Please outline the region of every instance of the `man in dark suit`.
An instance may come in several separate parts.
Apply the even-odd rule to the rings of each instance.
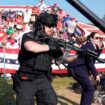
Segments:
[[[80,55],[82,54],[79,54],[78,59],[73,62],[71,62],[68,64],[68,68],[72,71],[72,75],[75,80],[81,85],[83,90],[82,91],[81,100],[80,105],[90,105],[92,104],[92,100],[94,95],[94,90],[95,90],[93,85],[90,79],[89,78],[89,73],[90,71],[96,80],[97,81],[99,82],[100,80],[100,75],[98,74],[94,65],[95,61],[96,60],[88,56],[83,57],[83,56]],[[102,50],[102,45],[100,48],[100,40],[101,40],[98,34],[94,32],[92,33],[91,33],[88,41],[84,44],[83,44],[81,48],[84,49],[89,49],[97,53],[98,53],[99,56]]]

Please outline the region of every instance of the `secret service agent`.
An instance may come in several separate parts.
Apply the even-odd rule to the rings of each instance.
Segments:
[[[57,18],[56,16],[51,14],[45,13],[41,13],[37,19],[34,26],[34,31],[29,32],[24,34],[22,38],[21,49],[19,53],[19,60],[20,66],[18,71],[14,77],[13,82],[14,80],[14,84],[13,85],[16,92],[16,105],[34,105],[34,96],[36,97],[36,101],[37,105],[56,105],[57,103],[57,97],[51,84],[51,73],[52,67],[51,69],[52,60],[57,58],[61,56],[63,54],[61,49],[49,40],[42,40],[40,36],[41,35],[52,35],[53,29],[56,26]]]
[[[58,16],[47,13],[41,13],[37,18],[36,22],[35,23],[33,31],[29,32],[24,34],[22,38],[21,49],[19,53],[19,57],[18,57],[20,65],[19,69],[15,75],[13,77],[13,87],[16,92],[16,105],[34,105],[34,95],[36,100],[37,105],[57,105],[57,97],[51,84],[51,80],[50,82],[52,76],[51,73],[52,68],[51,67],[52,61],[53,59],[57,59],[63,55],[63,53],[60,47],[51,40],[48,39],[43,36],[47,36],[45,35],[52,36],[53,34],[53,28],[56,27],[57,21],[57,17]],[[68,61],[71,61],[76,59],[78,57],[76,56],[74,57],[68,58]]]

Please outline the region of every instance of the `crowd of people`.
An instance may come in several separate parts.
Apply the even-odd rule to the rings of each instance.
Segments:
[[[21,39],[22,35],[22,33],[27,32],[31,29],[31,26],[28,21],[29,21],[28,14],[26,17],[27,11],[26,9],[26,14],[24,11],[24,13],[21,11],[12,11],[10,8],[9,11],[2,9],[0,12],[0,36],[1,34],[0,39],[0,47],[13,48],[19,48],[20,41],[19,40]],[[27,20],[26,18],[27,16]]]
[[[10,10],[8,12],[3,10],[0,13],[0,24],[4,26],[0,28],[0,32],[2,32],[6,34],[1,37],[0,47],[3,48],[20,48],[18,60],[20,65],[19,69],[16,73],[12,75],[13,81],[13,87],[16,93],[16,104],[19,105],[34,105],[34,96],[36,96],[36,101],[37,105],[57,105],[57,97],[51,84],[52,82],[52,70],[51,66],[54,59],[60,62],[64,62],[68,63],[68,69],[71,73],[72,77],[79,82],[83,89],[82,92],[81,100],[80,105],[91,105],[95,89],[89,78],[89,73],[93,75],[96,80],[96,81],[100,82],[100,75],[98,74],[96,69],[94,65],[95,61],[96,60],[92,57],[88,56],[87,53],[77,51],[75,55],[73,56],[68,56],[70,55],[65,56],[65,50],[68,54],[70,49],[70,47],[67,51],[65,48],[69,47],[67,46],[61,46],[57,44],[54,40],[45,37],[55,37],[59,39],[70,40],[72,40],[76,42],[75,46],[81,49],[89,49],[95,52],[99,55],[100,55],[104,46],[103,44],[103,40],[98,33],[94,32],[90,34],[87,38],[83,37],[83,35],[79,36],[76,36],[75,33],[76,23],[76,19],[63,11],[56,3],[52,6],[47,6],[44,2],[44,0],[40,0],[39,4],[35,5],[32,9],[32,13],[31,11],[30,13],[28,9],[24,12],[17,11],[17,12]],[[63,36],[67,35],[67,39]]]
[[[7,48],[15,48],[19,47],[21,38],[24,33],[27,32],[32,29],[33,24],[37,18],[38,15],[39,17],[39,14],[44,12],[46,11],[47,13],[56,14],[56,15],[58,18],[57,24],[56,28],[53,29],[53,31],[55,35],[55,37],[63,38],[67,39],[68,37],[69,36],[74,33],[76,25],[76,19],[73,17],[72,17],[62,9],[58,6],[59,5],[55,3],[51,6],[47,6],[44,2],[44,0],[40,0],[40,2],[34,6],[33,6],[31,10],[30,10],[28,6],[27,7],[25,11],[19,11],[21,10],[16,11],[11,9],[7,10],[3,9],[0,11],[0,35],[1,33],[0,42],[1,40],[0,44],[1,48],[2,46],[6,46]],[[15,42],[15,43],[14,47],[13,46],[13,42]],[[10,41],[11,38],[11,43]],[[12,43],[12,47],[11,45]]]

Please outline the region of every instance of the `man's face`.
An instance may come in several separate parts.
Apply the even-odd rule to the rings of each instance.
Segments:
[[[98,34],[95,34],[93,38],[92,37],[92,42],[96,45],[98,45],[100,43],[101,39]]]
[[[51,27],[47,26],[45,26],[45,33],[51,36],[53,35],[53,31],[54,27],[49,26]]]

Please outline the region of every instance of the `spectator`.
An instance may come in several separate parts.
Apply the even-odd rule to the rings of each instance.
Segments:
[[[8,32],[8,36],[9,35],[7,39],[6,46],[6,48],[11,48],[14,49],[12,48],[17,49],[19,48],[19,45],[17,39],[17,30],[15,29],[13,29],[13,31]]]
[[[28,24],[30,21],[31,17],[31,13],[27,8],[25,12],[24,11],[23,19],[23,23],[24,23]]]
[[[39,8],[36,6],[35,5],[32,9],[31,22],[32,23],[34,23],[36,21],[37,17],[38,15],[39,17],[40,12]]]
[[[45,12],[47,7],[47,6],[44,2],[44,0],[39,0],[39,4],[38,2],[37,6],[40,10],[40,12]]]
[[[72,19],[67,21],[67,29],[68,37],[69,37],[74,34],[76,27],[76,20],[73,16]]]
[[[63,26],[65,32],[67,32],[68,26],[68,21],[72,20],[71,19],[70,15],[68,14],[67,13],[65,17],[64,15],[62,22]]]
[[[51,9],[51,10],[53,14],[57,14],[57,13],[59,10],[60,9],[57,3],[54,3],[54,4]]]
[[[3,28],[0,28],[0,41],[1,41],[5,40],[6,36],[7,36],[5,30],[4,32]]]

